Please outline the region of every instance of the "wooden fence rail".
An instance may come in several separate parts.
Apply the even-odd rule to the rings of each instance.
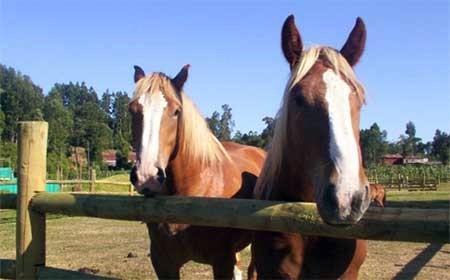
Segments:
[[[151,198],[109,195],[70,194],[65,193],[38,193],[31,199],[31,209],[40,213],[51,213],[112,219],[142,221],[147,222],[163,222],[191,224],[205,226],[224,227],[285,232],[298,232],[308,235],[318,235],[345,238],[354,238],[376,240],[424,242],[449,243],[449,210],[442,209],[370,208],[359,223],[351,226],[342,226],[338,227],[325,224],[320,217],[314,203],[291,203],[272,201],[261,201],[257,200],[189,197],[163,197]]]
[[[106,180],[49,180],[45,181],[48,183],[61,184],[93,184],[91,183],[98,184],[117,185],[129,186],[131,184],[128,182],[113,182]]]
[[[245,229],[290,232],[298,232],[308,235],[318,235],[334,237],[379,240],[449,243],[449,209],[370,208],[359,223],[351,226],[331,226],[324,223],[319,215],[315,203],[292,203],[268,201],[189,197],[167,197],[145,198],[140,196],[60,193],[45,193],[47,122],[27,122],[19,124],[19,155],[18,160],[19,174],[18,179],[19,191],[18,195],[0,194],[0,208],[17,208],[16,237],[16,250],[15,275],[17,279],[35,279],[43,272],[49,271],[45,264],[45,213],[51,213],[112,219],[193,224],[205,226],[240,228]],[[2,261],[1,268],[11,272],[11,263],[7,262],[4,267]],[[4,274],[0,270],[0,278]],[[18,203],[13,203],[16,197]]]
[[[0,194],[0,209],[17,209],[17,195],[15,194],[3,193],[5,194]]]
[[[182,223],[205,226],[228,227],[256,230],[264,230],[286,232],[299,232],[304,234],[346,238],[357,238],[374,240],[449,243],[449,224],[450,214],[447,209],[380,208],[370,208],[359,223],[351,226],[337,227],[325,224],[320,217],[314,203],[292,203],[243,199],[233,199],[190,197],[168,197],[146,198],[139,196],[95,194],[57,193],[48,193],[42,192],[33,196],[30,203],[30,209],[39,213],[49,213],[123,220],[129,220],[149,222],[159,222]],[[15,208],[14,195],[0,195],[1,208]]]

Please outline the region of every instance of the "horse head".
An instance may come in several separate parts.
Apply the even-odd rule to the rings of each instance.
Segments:
[[[139,194],[150,195],[157,193],[167,193],[168,191],[165,187],[166,173],[166,169],[171,159],[176,155],[178,147],[178,143],[177,139],[179,128],[180,119],[182,114],[182,94],[183,86],[187,78],[188,74],[189,65],[185,65],[181,70],[176,77],[172,79],[162,73],[153,73],[147,76],[139,66],[135,66],[134,80],[136,85],[133,97],[129,104],[129,110],[132,116],[132,133],[134,146],[137,156],[137,161],[130,174],[130,179]]]

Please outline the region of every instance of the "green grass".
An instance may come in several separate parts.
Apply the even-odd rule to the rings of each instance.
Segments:
[[[122,174],[114,175],[109,177],[101,178],[101,180],[109,181],[114,182],[129,182],[129,175],[127,172],[126,174]]]
[[[84,270],[99,271],[98,274],[123,279],[157,279],[148,258],[149,246],[150,241],[144,224],[140,222],[109,220],[81,217],[71,217],[48,214],[47,219],[47,265],[55,267],[77,271]],[[430,261],[425,264],[412,266],[411,262],[430,245],[422,243],[369,241],[369,252],[366,260],[360,271],[360,279],[374,280],[383,279],[393,279],[407,267],[420,271],[415,279],[447,279],[450,266],[448,255],[450,244],[444,245],[440,251],[431,256]],[[419,207],[433,208],[448,207],[449,203],[450,183],[439,187],[437,191],[388,191],[387,196],[388,202],[387,207]],[[0,210],[0,234],[2,238],[0,244],[0,258],[15,259],[15,230],[16,210]],[[212,279],[211,267],[191,262],[182,268],[182,278],[187,280]],[[246,267],[250,258],[248,249],[241,253],[242,267]],[[118,175],[107,178],[112,181],[128,180],[127,175]],[[127,257],[131,252],[135,257]],[[105,184],[104,189],[111,190]]]
[[[450,208],[450,183],[445,183],[440,185],[436,191],[426,191],[390,190],[387,191],[387,201],[385,205],[387,207],[403,207],[424,208],[428,209],[439,208]]]
[[[129,186],[125,185],[117,185],[105,183],[95,184],[95,192],[102,193],[129,193]],[[108,177],[102,178],[97,178],[97,180],[106,181],[113,183],[129,183],[129,173],[125,174],[119,174]],[[81,184],[81,188],[76,191],[89,192],[90,190],[90,184]],[[65,185],[62,190],[68,192],[73,191],[74,185]]]

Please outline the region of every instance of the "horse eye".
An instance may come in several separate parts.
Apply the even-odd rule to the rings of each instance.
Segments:
[[[174,116],[178,116],[180,112],[177,108],[174,113]]]
[[[305,100],[303,96],[299,95],[298,95],[294,97],[294,99],[296,103],[296,105],[300,107],[303,106],[304,106],[305,102]]]

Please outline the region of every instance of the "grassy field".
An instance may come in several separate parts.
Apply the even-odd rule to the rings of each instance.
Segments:
[[[95,192],[102,193],[110,193],[129,192],[129,186],[124,185],[120,185],[108,184],[100,183],[102,184],[95,184]],[[103,178],[97,178],[97,181],[98,180],[115,183],[129,183],[129,174],[117,174],[119,175],[114,175],[109,177]],[[90,185],[88,184],[81,184],[81,188],[80,191],[86,192],[90,190]],[[63,187],[63,191],[72,191],[72,187],[74,187],[74,185],[66,185]]]
[[[149,241],[146,228],[143,223],[54,215],[48,215],[47,220],[47,265],[49,266],[126,279],[157,279],[148,258]],[[360,279],[449,279],[450,271],[450,245],[398,242],[391,242],[369,241],[369,251],[368,256],[360,272]],[[388,191],[388,207],[417,207],[430,208],[449,207],[449,201],[450,183],[435,191],[427,192]],[[0,258],[15,259],[15,211],[9,210],[0,211]],[[182,279],[212,279],[211,267],[190,262],[183,267]],[[245,267],[249,260],[249,252],[247,248],[241,255]],[[123,175],[113,180],[124,180]]]
[[[386,207],[404,207],[427,208],[450,208],[450,183],[442,183],[436,191],[426,191],[390,190],[387,191],[387,200]]]

